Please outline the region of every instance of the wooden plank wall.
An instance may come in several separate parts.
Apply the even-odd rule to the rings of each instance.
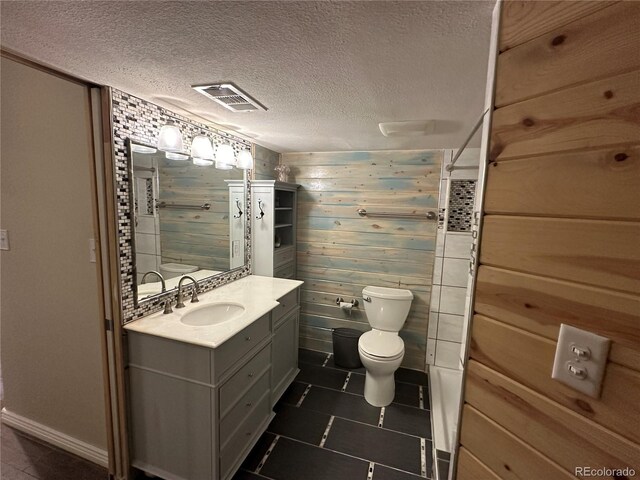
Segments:
[[[430,293],[435,247],[436,222],[411,219],[361,218],[355,211],[362,206],[370,211],[419,212],[437,208],[442,151],[387,151],[382,152],[287,153],[282,155],[282,162],[292,167],[292,180],[300,184],[298,208],[297,278],[303,281],[300,323],[301,347],[332,352],[331,332],[319,328],[349,327],[365,331],[369,329],[362,303],[362,289],[366,284],[410,289],[415,296],[410,314],[401,335],[405,342],[404,366],[424,370]],[[348,301],[355,298],[361,305],[349,314],[336,306],[335,301],[338,295]]]
[[[276,179],[276,173],[274,169],[279,163],[280,159],[280,154],[276,152],[254,143],[254,160],[255,164],[254,173],[254,179],[259,180],[272,180]]]
[[[609,475],[587,477],[574,470],[579,466],[610,469],[631,467],[640,475],[640,2],[548,2],[508,1],[503,4],[496,86],[496,108],[493,119],[479,266],[461,432],[458,479],[519,479],[626,478]],[[550,378],[558,332],[562,322],[609,337],[613,341],[600,399],[589,398]]]
[[[242,171],[237,169],[229,170],[221,170],[210,167],[195,166],[192,162],[179,162],[160,159],[160,200],[172,203],[200,205],[204,203],[211,203],[211,210],[168,209],[160,209],[160,228],[162,263],[173,262],[199,266],[199,268],[224,271],[229,269],[229,199],[228,188],[224,180],[242,178]]]

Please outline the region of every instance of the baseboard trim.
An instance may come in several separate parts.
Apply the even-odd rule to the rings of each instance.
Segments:
[[[106,451],[34,421],[9,411],[6,408],[2,408],[0,415],[2,423],[28,434],[34,437],[106,468],[108,468],[108,455]]]

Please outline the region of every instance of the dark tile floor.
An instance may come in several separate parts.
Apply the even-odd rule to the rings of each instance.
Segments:
[[[104,480],[108,478],[107,470],[90,462],[53,447],[40,442],[9,427],[2,425],[0,429],[1,444],[0,449],[0,466],[1,470],[0,479],[5,480]]]
[[[365,373],[364,369],[348,370],[336,366],[332,357],[324,353],[301,349],[299,355],[300,374],[275,407],[276,416],[233,480],[343,480],[408,480],[432,477],[432,448],[427,376],[421,372],[400,368],[396,373],[396,395],[393,403],[386,408],[377,408],[368,404],[363,397]]]

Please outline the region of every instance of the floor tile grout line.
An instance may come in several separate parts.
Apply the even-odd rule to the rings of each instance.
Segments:
[[[421,466],[421,476],[423,477],[427,477],[426,451],[426,442],[424,438],[421,438],[420,441]]]
[[[360,457],[329,448],[323,447],[322,449],[339,455],[370,463],[371,461],[362,457]],[[283,435],[278,435],[278,437],[283,438],[312,447],[316,448],[320,448],[319,446],[305,441]],[[383,464],[379,462],[373,462],[379,465],[384,466],[384,467],[411,475],[420,477],[421,475],[405,470],[395,467]]]
[[[263,457],[260,462],[256,468],[254,473],[259,474],[265,463],[275,447],[277,443],[280,438],[280,435],[276,435],[276,436],[265,453]]]
[[[381,407],[380,415],[379,418],[378,423],[378,427],[381,428],[383,427],[385,411],[385,407]]]
[[[353,374],[365,376],[366,372],[362,372],[329,366],[327,364],[330,358],[328,358],[333,354],[328,354],[329,357],[327,357],[322,365],[318,367],[321,367],[337,371],[353,373]],[[396,383],[400,383],[406,385],[419,386],[424,387],[427,385],[416,383],[397,380],[396,379]],[[300,363],[312,366],[318,366],[318,365],[314,363],[310,362],[306,362],[299,359],[299,363]]]
[[[344,391],[333,388],[320,385],[313,385],[317,388],[320,388],[343,393],[357,397],[364,398],[364,396],[359,394],[347,391]],[[417,410],[421,410],[430,411],[430,409],[426,408],[421,408],[403,403],[393,402],[391,403],[400,406],[410,408]],[[309,382],[303,382],[297,381],[303,384]]]
[[[369,462],[369,466],[368,471],[367,480],[373,480],[373,479],[375,464],[374,462]]]
[[[329,420],[328,424],[323,434],[321,441],[319,445],[320,448],[324,448],[326,441],[335,418],[336,417],[332,415]]]
[[[351,377],[352,372],[349,372],[347,375],[344,383],[341,390],[343,392],[345,392],[348,385],[349,381]]]
[[[337,418],[372,427],[376,428],[375,424],[368,423],[354,419],[338,415],[329,414],[329,413],[318,410],[307,408],[308,410],[325,415],[332,415]],[[429,437],[422,437],[422,436],[400,431],[384,426],[380,427],[387,431],[419,439],[423,438],[428,441],[433,442],[433,439]],[[290,404],[285,404],[293,408],[303,408],[296,405]]]
[[[297,401],[296,407],[300,407],[312,387],[312,384],[308,384],[306,388],[298,402]]]

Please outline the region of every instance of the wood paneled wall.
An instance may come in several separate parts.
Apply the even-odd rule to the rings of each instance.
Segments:
[[[254,175],[256,180],[272,180],[276,179],[276,173],[274,169],[279,163],[280,158],[280,154],[276,152],[256,144],[254,144],[254,164],[255,162]]]
[[[502,6],[495,100],[478,274],[458,464],[458,479],[557,479],[582,478],[575,467],[616,468],[632,467],[640,476],[640,2],[547,2],[505,1]],[[550,378],[558,332],[562,322],[611,338],[612,344],[600,399],[592,399]],[[595,478],[623,478],[605,475]]]
[[[236,169],[230,170],[221,170],[210,167],[195,166],[192,162],[181,162],[159,159],[160,183],[160,200],[171,203],[194,205],[211,204],[210,210],[175,209],[160,209],[161,254],[163,263],[174,262],[197,266],[203,269],[223,271],[229,269],[229,194],[228,187],[224,180],[242,178],[242,172]]]
[[[282,162],[292,167],[292,181],[300,184],[298,210],[297,278],[303,280],[300,324],[301,346],[317,350],[332,352],[331,332],[322,328],[348,327],[365,331],[369,329],[362,301],[362,288],[367,285],[407,288],[414,293],[413,305],[401,335],[405,342],[404,366],[424,370],[430,293],[435,247],[436,222],[417,219],[375,218],[361,218],[355,211],[360,207],[373,211],[412,213],[437,209],[442,151],[383,151],[377,152],[347,152],[282,154]],[[334,304],[337,296],[349,301],[355,298],[361,305],[349,314]]]

